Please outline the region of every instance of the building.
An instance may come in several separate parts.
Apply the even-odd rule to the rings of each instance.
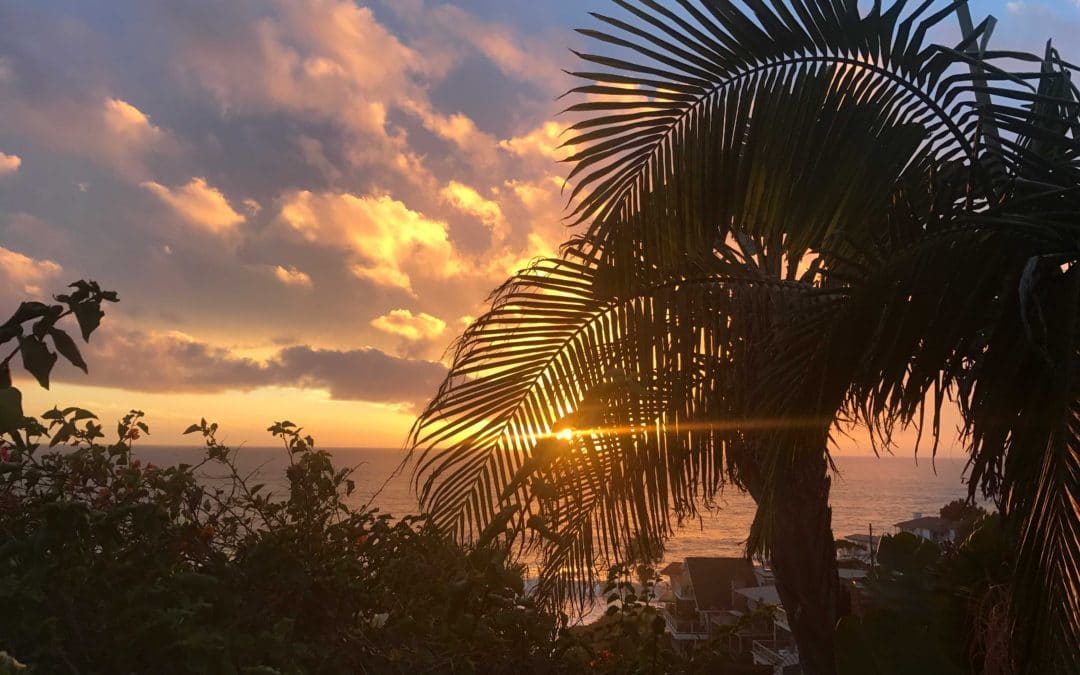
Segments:
[[[800,672],[798,653],[770,571],[762,567],[755,568],[749,560],[743,558],[694,557],[666,565],[660,572],[669,579],[670,587],[661,597],[665,621],[675,649],[685,654],[716,636],[726,634],[730,651],[745,658],[747,671],[776,675],[791,675]]]
[[[753,564],[744,558],[706,557],[690,557],[681,562],[671,563],[661,570],[661,574],[669,578],[670,590],[661,597],[664,617],[675,648],[684,653],[691,651],[698,643],[709,641],[714,626],[732,623],[736,620],[731,613],[737,605],[735,590],[758,586]]]
[[[924,516],[920,513],[916,512],[911,520],[896,523],[895,527],[901,532],[910,533],[936,543],[953,542],[956,538],[956,530],[957,524],[952,521],[936,516]]]

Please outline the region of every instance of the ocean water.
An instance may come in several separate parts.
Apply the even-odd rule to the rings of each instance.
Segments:
[[[917,461],[912,457],[837,456],[835,460],[839,473],[833,477],[831,496],[834,535],[838,538],[851,534],[868,533],[871,524],[875,535],[895,532],[895,523],[912,518],[913,514],[936,515],[941,506],[952,500],[966,495],[964,476],[965,460],[958,457],[938,457],[933,463],[926,456]],[[754,514],[754,502],[733,488],[725,491],[717,500],[717,509],[683,525],[666,545],[665,562],[701,555],[740,555]],[[369,504],[395,516],[419,512],[419,507],[411,486],[409,471],[393,476],[403,457],[400,450],[352,448],[330,450],[338,467],[355,467],[356,490],[351,499],[354,506]],[[244,448],[239,451],[238,466],[244,472],[256,472],[254,480],[280,492],[283,488],[287,456],[282,448]],[[183,448],[137,447],[135,453],[144,463],[151,462],[161,466],[198,461],[199,450]]]

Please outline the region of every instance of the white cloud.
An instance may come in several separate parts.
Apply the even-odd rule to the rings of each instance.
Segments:
[[[396,309],[371,321],[373,327],[384,332],[402,337],[410,341],[419,341],[432,339],[442,334],[446,328],[446,323],[440,319],[425,313],[413,314],[409,309]]]
[[[55,280],[62,271],[62,266],[52,260],[38,260],[18,252],[0,246],[0,297],[7,295],[22,295],[39,296],[43,294],[43,284]],[[19,301],[23,298],[12,298]]]
[[[221,234],[232,231],[234,227],[245,220],[244,216],[234,210],[221,192],[208,184],[204,177],[195,177],[185,185],[172,189],[152,181],[143,182],[141,186],[149,191],[170,207],[188,222],[213,233]]]
[[[22,161],[20,157],[16,155],[11,155],[1,152],[0,153],[0,176],[11,174],[16,172],[20,168]]]
[[[274,269],[274,275],[280,282],[286,285],[308,289],[312,287],[313,283],[311,277],[305,273],[292,266],[276,266]]]

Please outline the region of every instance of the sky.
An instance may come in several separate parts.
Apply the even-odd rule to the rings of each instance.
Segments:
[[[154,444],[184,443],[180,431],[203,416],[221,423],[225,442],[265,446],[270,422],[286,419],[302,424],[325,446],[401,447],[413,419],[445,374],[446,351],[498,283],[535,256],[551,255],[570,234],[563,215],[560,95],[572,85],[573,53],[585,40],[571,29],[596,24],[587,11],[621,12],[611,1],[430,0],[115,0],[111,2],[0,0],[0,315],[7,316],[22,299],[44,299],[78,278],[94,279],[121,295],[84,351],[90,373],[58,364],[50,391],[18,379],[28,413],[77,404],[109,421],[136,407],[147,412]],[[1040,51],[1049,36],[1074,63],[1080,56],[1070,43],[1080,31],[1080,2],[974,2],[976,21],[990,12],[1000,20],[991,45]]]

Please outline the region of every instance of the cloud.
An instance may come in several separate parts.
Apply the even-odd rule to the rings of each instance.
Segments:
[[[17,212],[10,215],[5,224],[0,227],[0,239],[13,249],[18,249],[26,255],[37,259],[62,259],[71,253],[75,244],[71,232],[53,222],[44,220],[25,212]]]
[[[547,121],[538,127],[523,135],[498,142],[500,148],[520,157],[527,157],[536,156],[549,160],[560,161],[573,152],[573,147],[560,148],[563,141],[562,136],[564,127],[555,121]]]
[[[498,203],[487,199],[482,196],[473,188],[457,181],[452,181],[440,191],[441,197],[453,207],[478,219],[491,229],[492,233],[493,244],[499,244],[507,238],[508,228],[501,208]]]
[[[0,153],[0,176],[6,175],[14,173],[20,168],[22,161],[20,157],[16,155],[11,155],[1,152]]]
[[[148,116],[130,103],[116,98],[107,98],[104,103],[102,114],[105,126],[118,138],[130,143],[141,145],[152,145],[162,139],[164,132],[158,127],[152,124]]]
[[[460,150],[468,154],[471,161],[484,167],[491,167],[497,160],[496,151],[498,144],[494,137],[481,131],[470,117],[460,112],[445,115],[433,110],[428,104],[412,103],[407,106],[428,130],[440,137],[455,144]]]
[[[294,382],[304,387],[326,389],[334,399],[421,405],[429,400],[445,376],[446,370],[443,365],[425,360],[398,358],[372,348],[344,351],[313,349],[304,345],[284,349],[270,368],[278,379],[286,383]]]
[[[215,234],[230,232],[235,226],[244,221],[245,217],[233,209],[223,194],[215,188],[209,186],[205,178],[195,177],[185,185],[172,189],[152,181],[142,182],[141,186],[151,192],[188,222]]]
[[[567,79],[554,55],[560,49],[543,40],[515,31],[504,24],[483,20],[453,4],[448,3],[428,5],[424,2],[395,0],[384,0],[386,4],[397,14],[425,33],[428,41],[440,45],[445,52],[447,43],[470,47],[496,66],[503,74],[531,84],[548,93],[561,93],[566,87]]]
[[[358,196],[347,193],[316,193],[301,191],[284,198],[280,216],[283,222],[309,242],[342,247],[348,252],[352,274],[381,286],[399,288],[412,293],[414,279],[417,275],[445,279],[461,274],[465,266],[449,240],[448,226],[445,222],[429,218],[388,196]]]
[[[437,317],[425,313],[413,314],[409,309],[396,309],[371,321],[373,327],[384,332],[402,337],[410,341],[422,341],[432,339],[442,334],[446,328],[446,323]]]
[[[313,283],[309,275],[292,266],[276,266],[274,269],[274,275],[279,281],[285,285],[308,289],[312,288]]]
[[[62,271],[61,265],[50,260],[38,260],[18,252],[0,246],[0,298],[5,297],[15,303],[23,299],[24,295],[37,296],[42,295],[42,285],[46,282],[53,281]]]
[[[96,92],[28,93],[20,90],[17,81],[10,82],[0,79],[0,112],[7,127],[53,151],[64,155],[84,157],[99,165],[107,167],[126,180],[138,181],[148,177],[147,161],[152,157],[177,155],[181,145],[171,133],[151,123],[148,116],[129,102]]]
[[[292,387],[327,390],[333,399],[393,404],[419,405],[427,400],[446,374],[445,366],[428,361],[399,358],[373,348],[342,350],[315,349],[307,346],[294,346],[281,349],[264,361],[238,355],[224,347],[212,345],[179,332],[156,333],[114,328],[98,335],[84,349],[91,369],[89,378],[70,368],[57,369],[57,378],[88,385],[156,393],[218,393],[228,391],[248,391],[269,387]]]
[[[210,92],[226,116],[285,113],[296,119],[332,123],[348,133],[350,149],[345,153],[355,164],[377,164],[394,168],[393,158],[408,149],[405,134],[388,123],[391,109],[430,109],[422,82],[432,71],[424,55],[414,51],[378,22],[371,10],[346,0],[277,0],[252,13],[221,10],[226,29],[205,31],[205,10],[171,6],[165,14],[171,22],[170,37],[177,42],[179,53],[175,60],[178,76]]]

